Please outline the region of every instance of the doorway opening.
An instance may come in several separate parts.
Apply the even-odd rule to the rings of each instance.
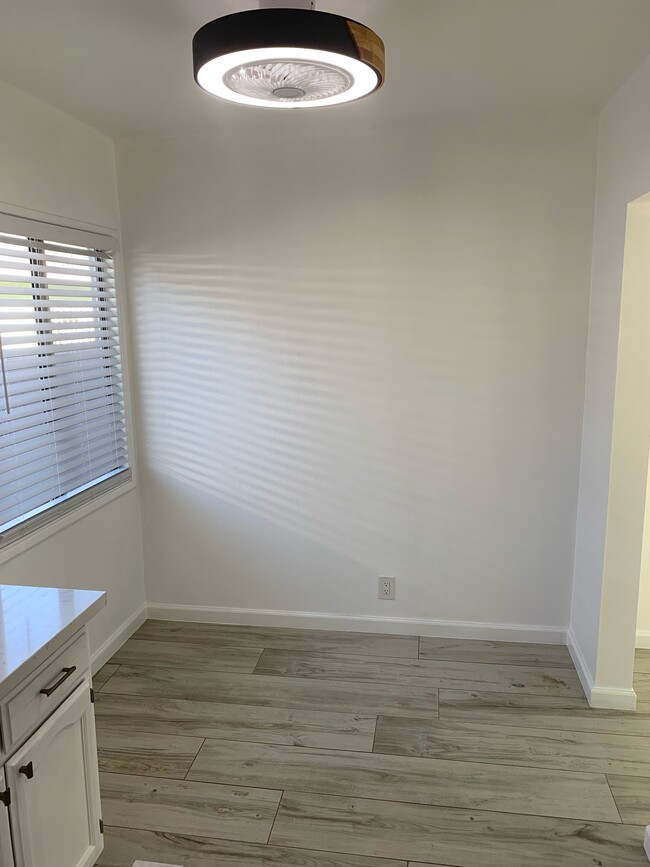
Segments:
[[[595,689],[592,693],[592,705],[632,710],[647,703],[644,709],[650,709],[650,486],[649,482],[650,432],[650,194],[629,204],[626,234],[614,408],[607,520]]]

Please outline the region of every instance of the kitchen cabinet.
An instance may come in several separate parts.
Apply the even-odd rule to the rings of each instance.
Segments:
[[[85,623],[105,602],[105,594],[97,591],[72,591],[43,588],[0,587],[0,794],[0,867],[93,867],[103,849],[103,839],[89,646]]]
[[[102,838],[100,830],[100,806],[95,735],[89,684],[84,681],[6,764],[5,772],[12,799],[10,816],[16,867],[89,867],[94,864],[102,850]]]

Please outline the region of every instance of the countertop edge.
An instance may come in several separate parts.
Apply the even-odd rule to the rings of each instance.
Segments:
[[[86,591],[90,593],[97,593],[96,598],[94,599],[49,640],[43,644],[0,681],[0,699],[3,699],[11,692],[33,672],[70,638],[82,629],[107,603],[107,593],[103,591]]]

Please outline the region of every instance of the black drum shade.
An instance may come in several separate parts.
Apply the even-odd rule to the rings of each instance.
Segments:
[[[272,108],[304,108],[330,106],[359,99],[375,91],[383,84],[385,72],[384,44],[374,31],[359,23],[341,16],[304,9],[277,8],[248,11],[222,17],[203,26],[193,37],[194,79],[204,90],[221,98],[248,105]]]

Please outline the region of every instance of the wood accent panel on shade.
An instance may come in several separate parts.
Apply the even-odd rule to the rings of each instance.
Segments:
[[[358,52],[361,60],[373,66],[379,74],[381,79],[380,86],[385,78],[385,47],[383,42],[379,36],[372,30],[357,22],[348,20],[347,25]]]

